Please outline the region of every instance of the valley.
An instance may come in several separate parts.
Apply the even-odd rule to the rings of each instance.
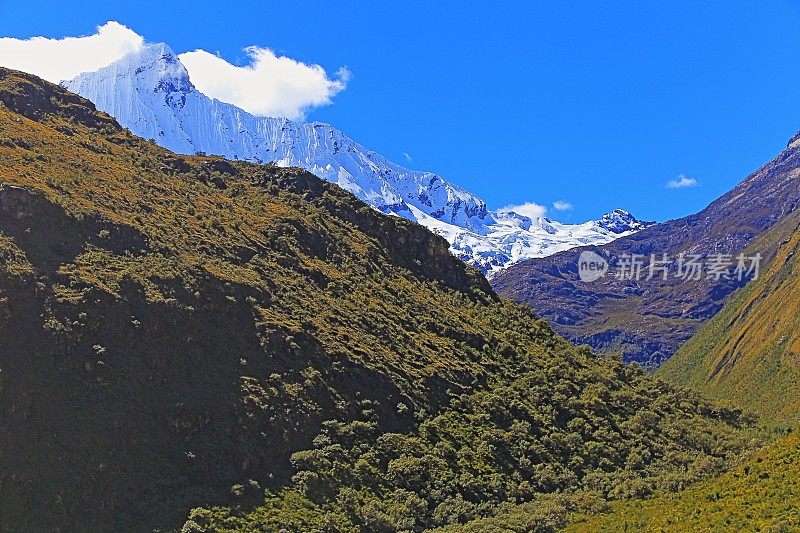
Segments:
[[[89,31],[78,23],[122,7],[104,4],[36,9],[12,1],[0,3],[5,35],[0,36],[0,533],[475,533],[800,531],[800,145],[792,64],[800,12],[777,3],[768,10],[697,3],[683,5],[514,3],[492,6],[255,3],[129,4],[123,13],[159,41],[152,42],[121,22],[111,19]]]
[[[0,73],[0,152],[3,270],[0,278],[3,358],[1,455],[18,458],[0,469],[3,529],[72,529],[89,522],[104,530],[146,530],[183,525],[183,531],[249,530],[278,527],[325,531],[422,529],[480,519],[505,501],[524,501],[555,492],[588,491],[596,497],[635,498],[672,485],[676,476],[689,481],[718,473],[745,449],[751,420],[738,411],[717,408],[691,392],[673,388],[636,369],[572,346],[524,307],[499,299],[483,277],[448,253],[448,243],[416,224],[380,214],[348,193],[305,172],[202,157],[179,157],[129,134],[85,100],[35,78],[4,69]]]
[[[729,274],[717,278],[702,274],[701,279],[688,281],[678,276],[679,256],[697,255],[705,259],[715,254],[724,254],[732,261],[772,228],[794,214],[800,202],[800,142],[794,137],[778,156],[750,175],[736,187],[697,214],[656,225],[602,246],[571,249],[546,258],[534,259],[514,265],[492,278],[492,285],[498,292],[517,301],[529,303],[540,316],[547,318],[556,330],[577,344],[588,344],[594,349],[654,368],[666,361],[710,318],[720,311],[731,295],[748,281]],[[585,250],[591,250],[605,258],[613,268],[618,266],[622,257],[637,255],[643,259],[642,271],[646,273],[652,258],[668,257],[668,277],[621,279],[609,275],[592,282],[581,281],[578,271],[579,255]],[[751,252],[760,254],[765,265],[772,261],[783,242],[766,239]]]

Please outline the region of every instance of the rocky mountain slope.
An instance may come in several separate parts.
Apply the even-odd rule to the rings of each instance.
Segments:
[[[626,361],[636,361],[648,366],[657,366],[674,354],[680,345],[691,337],[704,321],[716,314],[734,291],[743,286],[753,274],[736,276],[737,256],[759,237],[795,211],[800,202],[800,141],[796,136],[777,157],[756,171],[731,191],[697,214],[651,227],[603,246],[574,249],[545,258],[522,262],[498,274],[492,280],[495,290],[518,301],[529,303],[539,315],[548,319],[555,329],[577,343],[585,343],[602,352],[622,355]],[[606,275],[594,281],[582,281],[578,268],[580,254],[592,250],[610,265]],[[761,253],[761,266],[767,266],[777,251],[777,243],[766,242],[761,248],[748,250],[748,257]],[[693,256],[702,256],[696,261],[701,264],[700,279],[695,279],[689,267]],[[716,259],[718,266],[728,262],[727,273],[717,277],[709,267]],[[639,280],[633,274],[634,253],[641,266]],[[649,264],[653,264],[653,277],[649,279]],[[667,279],[659,267],[668,267]],[[748,261],[744,275],[753,262]]]
[[[797,394],[800,389],[800,255],[800,225],[797,216],[792,216],[764,237],[778,243],[780,249],[768,270],[759,278],[734,296],[717,316],[713,318],[659,370],[660,376],[671,382],[692,386],[713,397],[729,401],[757,414],[766,421],[796,426],[800,421],[800,399]]]
[[[634,369],[572,346],[524,307],[499,299],[481,275],[449,254],[447,242],[417,224],[380,214],[349,193],[302,170],[271,167],[210,157],[179,156],[128,133],[85,99],[28,75],[0,69],[0,466],[0,529],[10,531],[151,531],[155,528],[205,531],[250,524],[268,531],[415,531],[492,515],[504,501],[529,501],[544,493],[590,490],[600,498],[634,498],[680,479],[693,480],[718,471],[742,449],[741,417]]]
[[[68,89],[93,101],[99,109],[110,114],[134,133],[178,153],[191,155],[199,152],[248,161],[305,168],[314,174],[343,188],[378,210],[419,222],[447,238],[455,254],[486,272],[491,272],[525,258],[545,256],[575,246],[604,243],[647,226],[627,213],[615,212],[599,220],[576,225],[558,224],[546,219],[533,220],[513,212],[491,213],[482,199],[432,173],[409,170],[360,145],[330,125],[317,122],[300,124],[278,118],[255,117],[236,107],[207,97],[195,88],[179,59],[166,44],[152,44],[96,72],[85,73],[63,83]]]

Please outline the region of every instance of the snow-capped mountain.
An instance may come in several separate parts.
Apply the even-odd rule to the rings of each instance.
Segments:
[[[68,89],[94,102],[97,108],[110,114],[131,131],[177,153],[192,154],[199,152],[236,159],[304,168],[326,180],[338,184],[378,210],[417,221],[448,239],[454,254],[489,273],[526,258],[546,256],[575,246],[606,243],[645,226],[626,212],[616,211],[600,220],[576,225],[561,224],[544,218],[533,220],[512,211],[490,212],[482,199],[432,173],[409,170],[360,145],[330,125],[318,122],[295,123],[283,118],[256,117],[232,105],[208,98],[194,87],[184,66],[167,44],[151,44],[98,71],[82,74],[61,84]]]
[[[485,234],[480,234],[426,217],[425,213],[416,213],[418,221],[433,231],[445,237],[451,244],[451,251],[458,257],[489,275],[522,260],[549,256],[562,251],[581,246],[605,244],[618,238],[632,234],[652,224],[638,220],[625,210],[617,209],[598,220],[577,224],[564,224],[545,217],[530,218],[510,210],[501,210],[494,213],[495,223],[490,226]]]

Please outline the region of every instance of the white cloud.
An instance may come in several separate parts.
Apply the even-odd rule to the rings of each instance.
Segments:
[[[699,181],[694,178],[686,176],[684,174],[680,174],[676,178],[671,180],[666,183],[666,187],[669,189],[681,189],[695,187],[699,185]]]
[[[353,76],[352,72],[345,66],[338,68],[336,72],[336,78],[341,82],[346,84],[351,80]]]
[[[115,21],[110,21],[98,27],[96,33],[86,36],[57,39],[42,37],[35,37],[28,39],[0,38],[0,65],[33,74],[54,83],[70,79],[83,72],[90,72],[108,65],[131,52],[139,50],[143,45],[144,39],[134,31]]]
[[[271,49],[252,46],[244,49],[250,58],[250,64],[243,67],[236,66],[215,55],[200,49],[178,56],[186,67],[195,86],[206,95],[237,106],[253,114],[261,116],[281,116],[296,120],[303,119],[310,109],[330,104],[333,97],[345,88],[352,75],[346,67],[339,68],[332,79],[320,65],[308,64],[283,56],[278,56]],[[98,27],[93,35],[56,39],[37,36],[29,39],[0,38],[0,65],[34,74],[54,83],[70,79],[83,72],[95,71],[114,62],[127,54],[141,49],[145,42],[142,36],[116,21],[110,21]]]
[[[186,66],[191,80],[198,89],[208,96],[237,106],[255,115],[284,117],[294,120],[303,119],[308,110],[331,103],[333,97],[344,89],[352,74],[344,67],[339,69],[334,78],[330,78],[320,65],[309,65],[285,56],[277,56],[271,49],[252,46],[245,49],[251,61],[249,65],[241,67],[232,64],[218,56],[200,49],[178,55],[179,59]]]
[[[573,205],[570,202],[562,200],[558,200],[558,201],[553,202],[553,206],[556,210],[561,211],[570,211],[573,209]]]
[[[405,160],[409,163],[413,162],[413,158],[410,154],[406,152],[402,152],[402,154]]]
[[[547,212],[547,207],[533,202],[527,202],[525,203],[512,205],[508,205],[499,209],[498,212],[513,212],[532,219],[545,216]]]

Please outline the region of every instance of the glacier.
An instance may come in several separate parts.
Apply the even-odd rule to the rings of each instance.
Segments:
[[[237,107],[206,96],[195,88],[185,67],[167,44],[148,45],[97,71],[84,73],[61,83],[64,87],[92,101],[98,109],[112,115],[123,127],[174,152],[188,155],[200,153],[253,162],[300,167],[347,190],[375,209],[418,222],[447,239],[453,254],[489,275],[523,259],[547,256],[576,246],[603,244],[648,226],[623,210],[615,210],[599,220],[578,224],[563,224],[544,217],[529,218],[512,210],[489,211],[484,200],[430,172],[409,170],[362,146],[329,124],[318,122],[296,123],[284,118],[256,117]]]

